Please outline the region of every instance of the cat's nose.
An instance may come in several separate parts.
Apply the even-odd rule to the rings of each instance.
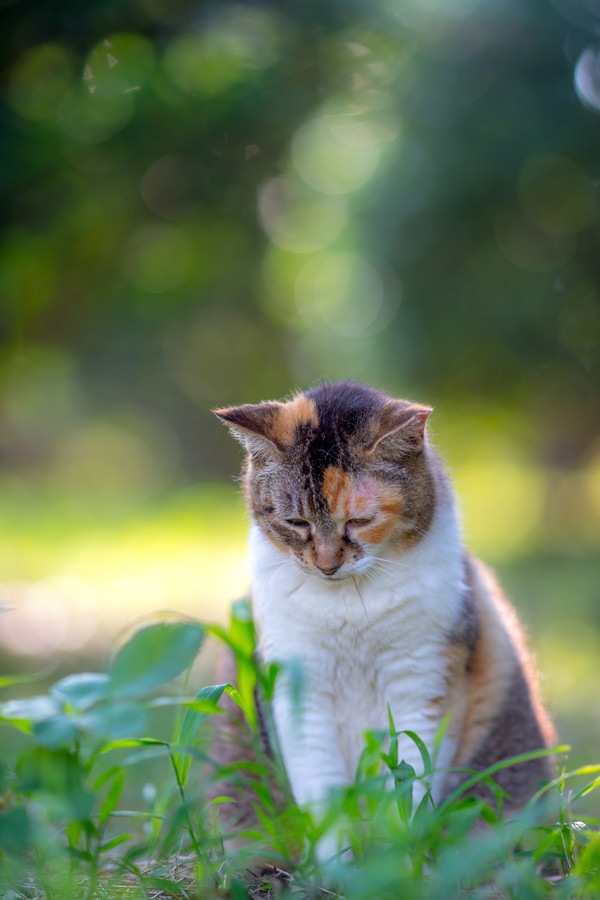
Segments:
[[[329,576],[335,574],[339,569],[341,564],[335,564],[337,565],[329,566],[317,565],[317,568],[325,575]]]

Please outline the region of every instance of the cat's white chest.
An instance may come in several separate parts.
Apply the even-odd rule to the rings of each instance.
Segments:
[[[462,592],[462,555],[458,533],[443,520],[433,524],[428,536],[398,562],[387,566],[370,579],[329,581],[306,575],[273,548],[257,528],[251,537],[254,568],[253,601],[261,656],[267,661],[277,660],[302,677],[302,703],[291,700],[290,682],[283,679],[274,704],[274,717],[286,766],[297,799],[302,803],[323,795],[329,787],[352,780],[363,745],[365,730],[388,729],[388,708],[392,713],[397,728],[415,730],[431,745],[440,720],[430,715],[436,701],[445,693],[445,650],[449,633],[459,614]],[[419,754],[406,738],[403,756],[416,765],[419,761]]]

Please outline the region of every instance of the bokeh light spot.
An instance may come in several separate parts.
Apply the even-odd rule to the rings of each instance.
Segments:
[[[180,89],[188,93],[202,95],[215,95],[226,91],[235,84],[255,79],[257,72],[273,64],[278,56],[279,35],[271,15],[260,9],[240,6],[231,7],[201,32],[194,34],[183,34],[173,39],[165,52],[164,65],[171,78]]]
[[[192,158],[183,154],[171,154],[156,161],[145,171],[140,184],[140,193],[149,208],[157,215],[170,220],[179,220],[194,214],[202,206],[206,185],[206,178],[204,170],[200,163]]]
[[[327,194],[343,194],[356,190],[368,182],[375,172],[381,155],[383,143],[382,136],[374,127],[351,116],[324,114],[302,125],[293,136],[291,151],[292,160],[299,175],[310,187]]]
[[[516,212],[504,211],[497,216],[495,226],[495,235],[498,246],[507,259],[518,268],[529,271],[540,272],[550,271],[563,265],[571,259],[576,249],[576,242],[574,236],[554,234],[540,228]]]
[[[600,51],[587,48],[580,56],[574,70],[574,83],[577,94],[583,104],[596,112],[600,111]]]
[[[269,181],[259,189],[258,204],[260,219],[264,229],[275,244],[283,249],[301,253],[309,253],[325,248],[339,236],[345,226],[348,214],[346,200],[341,196],[329,196],[316,193],[293,179],[278,177]]]
[[[384,288],[381,276],[372,264],[357,254],[341,251],[331,251],[312,256],[299,272],[295,286],[295,300],[299,315],[309,327],[324,325],[333,333],[350,337],[358,337],[371,329],[384,307]]]
[[[88,56],[84,72],[84,78],[88,90],[92,93],[99,92],[106,95],[139,89],[148,79],[154,70],[156,62],[154,50],[150,41],[140,35],[123,33],[109,36],[97,44]]]

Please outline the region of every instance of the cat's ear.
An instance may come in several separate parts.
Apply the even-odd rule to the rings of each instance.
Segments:
[[[247,450],[263,454],[270,450],[281,449],[275,434],[275,426],[282,404],[275,402],[266,402],[258,404],[248,404],[240,406],[212,410],[216,415],[226,423],[232,434]]]
[[[430,407],[419,404],[396,400],[391,400],[385,404],[375,425],[368,451],[372,452],[389,444],[406,452],[418,452],[423,448],[426,422],[432,411]]]

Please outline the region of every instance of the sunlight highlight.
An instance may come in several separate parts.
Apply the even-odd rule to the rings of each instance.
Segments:
[[[259,215],[263,227],[271,239],[278,247],[298,253],[310,253],[327,247],[340,235],[348,219],[348,208],[343,196],[327,196],[311,190],[300,182],[287,177],[278,177],[270,180],[259,190],[258,203]]]
[[[297,310],[307,326],[312,327],[323,325],[332,332],[341,336],[354,337],[380,330],[389,322],[389,306],[382,278],[376,268],[366,259],[358,254],[342,251],[328,251],[312,256],[305,264],[296,278],[294,295]]]
[[[375,173],[382,153],[383,143],[377,131],[371,124],[358,120],[354,116],[324,114],[303,124],[294,135],[291,146],[291,158],[298,173],[308,186],[326,194],[345,194],[356,190],[368,182]]]

